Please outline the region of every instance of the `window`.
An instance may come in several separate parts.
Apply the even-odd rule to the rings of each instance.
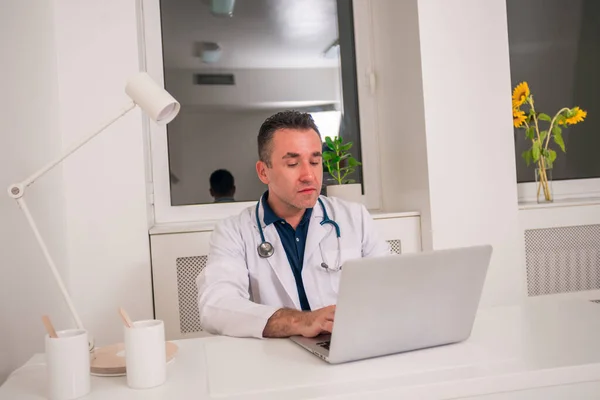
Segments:
[[[148,72],[163,70],[165,87],[182,103],[181,113],[166,129],[166,138],[161,138],[160,133],[151,132],[156,205],[170,208],[175,220],[185,220],[183,214],[201,205],[214,204],[209,188],[209,177],[216,169],[227,169],[234,175],[236,189],[235,200],[241,202],[255,202],[266,188],[257,178],[255,170],[257,155],[256,135],[264,119],[278,111],[291,108],[311,112],[324,137],[339,135],[354,142],[353,155],[362,162],[357,71],[354,36],[353,3],[348,0],[287,0],[280,2],[253,0],[230,2],[187,0],[163,0],[152,18],[152,10],[144,10],[145,19],[146,43],[149,53]],[[363,167],[357,170],[355,180],[363,182]],[[234,3],[233,9],[218,10],[226,3]],[[241,204],[233,206],[224,214],[237,212]],[[211,217],[222,215],[213,209]],[[156,40],[162,50],[159,58]],[[156,32],[157,24],[160,28],[160,40]]]
[[[553,181],[575,180],[600,177],[600,159],[597,154],[600,147],[600,81],[596,76],[600,68],[600,2],[593,0],[507,0],[507,7],[511,77],[513,87],[521,81],[527,81],[535,97],[536,109],[552,116],[563,106],[579,106],[589,112],[585,122],[569,128],[565,136],[566,154],[558,150],[558,156],[553,169]],[[534,182],[534,168],[527,166],[520,154],[531,146],[524,136],[523,130],[515,130],[517,177],[519,183]]]
[[[331,111],[327,111],[311,112],[311,115],[321,134],[322,140],[324,143],[326,137],[334,138],[340,134],[341,112],[336,110]]]

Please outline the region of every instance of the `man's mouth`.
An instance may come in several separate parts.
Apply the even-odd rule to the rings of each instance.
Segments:
[[[314,188],[304,188],[306,189],[302,189],[298,192],[304,194],[315,192],[317,190]]]

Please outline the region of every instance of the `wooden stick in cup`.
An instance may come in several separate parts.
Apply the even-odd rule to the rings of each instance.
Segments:
[[[133,326],[131,320],[128,315],[126,311],[121,307],[119,309],[119,313],[126,327],[130,328]]]
[[[42,316],[42,321],[48,333],[51,338],[56,338],[58,337],[54,328],[51,322],[49,317],[47,315],[43,315],[45,316]]]

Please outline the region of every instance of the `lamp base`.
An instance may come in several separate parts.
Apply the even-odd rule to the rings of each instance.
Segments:
[[[91,372],[90,370],[91,375],[108,377],[115,376],[122,376],[126,375],[126,371],[125,350],[124,343],[119,343],[104,347],[95,349],[90,362]],[[166,357],[167,363],[173,360],[178,350],[178,346],[176,344],[166,341]]]

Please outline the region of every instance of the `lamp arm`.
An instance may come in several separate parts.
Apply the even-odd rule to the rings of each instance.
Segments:
[[[54,262],[43,239],[31,214],[23,197],[16,199],[19,206],[23,212],[33,232],[49,266],[58,285],[65,301],[76,323],[78,329],[84,329],[83,325],[75,308]]]
[[[25,188],[31,185],[39,178],[51,170],[57,165],[102,132],[108,127],[132,110],[136,105],[132,100],[128,105],[121,110],[117,116],[106,122],[96,131],[83,138],[68,149],[60,156],[56,159],[50,162],[32,175],[21,182],[10,186],[8,190],[11,197],[18,199],[24,195]]]
[[[39,178],[48,172],[111,125],[137,106],[132,100],[114,118],[106,122],[96,131],[83,138],[68,149],[60,156],[42,168],[26,179],[19,183],[10,185],[8,189],[9,196],[15,199],[26,218],[34,234],[46,260],[53,274],[55,280],[74,320],[78,329],[84,329],[83,325],[74,305],[48,249],[30,212],[24,198],[25,188],[31,185]],[[89,340],[89,346],[91,352],[94,347],[94,340],[90,335]]]

